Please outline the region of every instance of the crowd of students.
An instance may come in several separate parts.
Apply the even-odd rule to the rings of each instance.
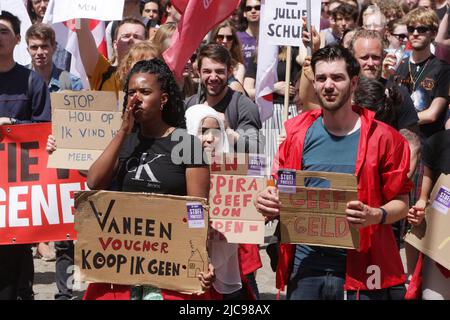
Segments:
[[[274,85],[272,118],[261,122],[255,99],[258,54],[264,54],[263,44],[258,43],[261,1],[243,0],[229,18],[212,29],[187,62],[181,79],[175,79],[161,55],[170,46],[180,15],[170,0],[125,0],[122,20],[108,23],[106,29],[108,52],[106,56],[99,53],[87,19],[81,19],[77,34],[81,59],[92,90],[125,92],[122,127],[86,174],[89,188],[133,192],[143,192],[208,197],[210,180],[207,162],[192,160],[176,165],[170,155],[180,139],[191,140],[192,149],[199,143],[208,155],[231,152],[264,153],[271,177],[278,179],[278,169],[295,169],[356,174],[358,181],[358,201],[347,203],[347,222],[361,233],[360,251],[301,245],[270,245],[268,251],[280,291],[287,286],[287,299],[344,299],[344,291],[348,299],[404,299],[407,289],[407,275],[415,267],[414,250],[402,241],[407,230],[422,223],[431,190],[438,176],[450,172],[450,145],[449,74],[450,51],[449,0],[322,0],[320,30],[307,30],[303,20],[303,45],[311,47],[312,56],[299,44],[290,58],[285,47],[279,47],[277,81]],[[32,62],[28,67],[14,62],[13,50],[20,40],[20,20],[10,12],[2,11],[0,17],[0,125],[51,121],[50,91],[83,90],[81,79],[70,73],[71,55],[57,44],[52,26],[42,23],[49,0],[27,0],[26,4],[32,24],[25,38]],[[211,261],[208,271],[198,277],[205,294],[190,296],[149,286],[128,286],[109,284],[90,284],[84,299],[208,299],[243,300],[260,298],[254,273],[262,266],[258,246],[211,242],[208,247]],[[34,266],[31,245],[0,245],[0,299],[33,299]],[[57,299],[74,299],[69,281],[75,246],[72,241],[55,242]],[[450,299],[449,270],[426,257],[424,277],[424,299]],[[255,206],[268,221],[279,218],[280,204],[276,187],[270,186],[255,195]],[[381,269],[376,287],[370,285],[368,269],[375,265]],[[38,245],[37,252],[47,260],[52,260],[52,247],[44,243]],[[58,140],[49,135],[46,148],[48,153],[55,152]],[[404,246],[407,252],[408,271],[403,269],[399,251]],[[307,186],[329,187],[324,181],[311,179]],[[287,59],[291,59],[290,82],[286,82]],[[284,124],[283,111],[287,106],[289,120]],[[287,92],[289,105],[283,104]]]

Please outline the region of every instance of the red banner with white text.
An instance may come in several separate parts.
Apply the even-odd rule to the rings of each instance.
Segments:
[[[48,155],[45,150],[47,138],[51,131],[51,123],[41,123],[39,124],[31,124],[0,126],[0,244],[17,244],[64,240],[73,240],[77,237],[74,228],[74,199],[74,192],[86,189],[86,179],[75,170],[57,169],[47,169]]]

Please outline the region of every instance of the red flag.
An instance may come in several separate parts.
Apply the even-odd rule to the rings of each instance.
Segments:
[[[181,18],[177,25],[177,29],[172,38],[172,44],[163,54],[164,60],[177,78],[181,78],[184,67],[194,51],[195,51],[207,33],[215,26],[220,23],[232,14],[239,4],[239,0],[172,0],[172,3],[181,14]]]

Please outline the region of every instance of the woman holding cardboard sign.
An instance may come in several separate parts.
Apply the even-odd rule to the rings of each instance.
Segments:
[[[171,72],[162,60],[154,59],[137,62],[132,68],[125,82],[125,94],[123,122],[120,130],[89,170],[87,178],[89,188],[94,190],[107,189],[114,183],[117,190],[132,192],[149,192],[165,194],[194,196],[208,198],[209,190],[209,169],[203,161],[195,163],[193,150],[200,150],[199,141],[184,130],[184,109],[179,90]],[[193,297],[165,290],[159,290],[150,286],[134,287],[105,284],[90,284],[84,299],[155,299],[189,299]],[[183,156],[179,159],[172,158],[172,151],[180,142],[189,141],[188,148],[183,150],[189,153],[187,163]],[[209,289],[214,278],[214,271],[211,265],[208,274],[201,273],[199,277],[203,289]],[[208,290],[202,297],[210,297]],[[176,160],[182,160],[181,165],[175,164]]]

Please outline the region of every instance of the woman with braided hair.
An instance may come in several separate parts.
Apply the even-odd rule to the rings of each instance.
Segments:
[[[125,94],[122,126],[98,159],[92,164],[87,176],[88,187],[92,190],[109,189],[113,181],[117,190],[127,192],[144,192],[208,198],[209,192],[209,169],[203,159],[203,154],[197,156],[193,151],[202,149],[198,138],[189,135],[185,129],[184,108],[180,92],[173,76],[166,64],[158,59],[139,61],[133,66],[126,79],[124,90]],[[202,296],[190,296],[149,286],[129,286],[105,284],[90,284],[83,299],[127,299],[146,300],[211,298],[210,287],[215,275],[211,265],[208,273],[201,273],[199,280],[206,293]],[[178,158],[171,153],[181,141],[188,148],[182,148]]]

